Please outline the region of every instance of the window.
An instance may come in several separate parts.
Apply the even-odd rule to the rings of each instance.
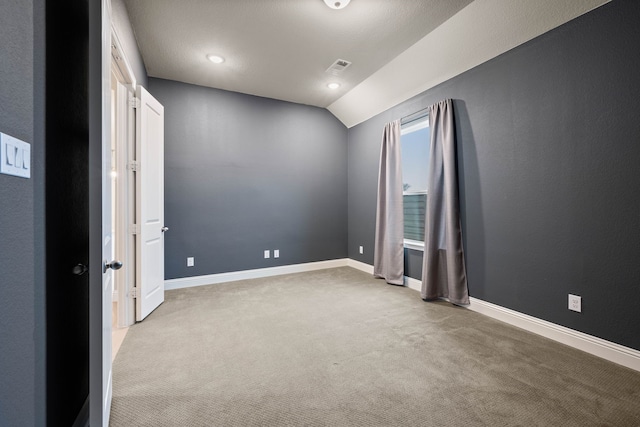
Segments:
[[[404,231],[405,247],[422,250],[424,249],[424,235],[428,174],[430,143],[428,116],[423,116],[419,118],[403,124],[401,130],[402,167],[403,181]]]

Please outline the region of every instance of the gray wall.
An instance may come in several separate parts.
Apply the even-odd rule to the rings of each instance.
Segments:
[[[42,299],[43,290],[36,287],[35,239],[34,220],[34,184],[40,177],[38,154],[42,148],[34,133],[36,111],[42,111],[42,93],[39,86],[35,90],[34,78],[42,78],[41,62],[34,64],[34,43],[41,46],[42,38],[41,27],[44,9],[41,1],[26,0],[21,2],[0,2],[0,102],[0,131],[30,143],[32,151],[32,179],[24,179],[0,174],[0,344],[2,348],[0,358],[0,425],[35,425],[41,423],[44,417],[43,394],[44,385],[43,372],[44,331]]]
[[[637,73],[640,68],[640,8],[635,1],[617,0],[566,24],[375,117],[349,130],[349,257],[372,264],[375,217],[375,189],[381,132],[383,124],[445,98],[454,98],[463,226],[470,294],[481,299],[633,348],[640,349],[640,310],[636,307],[640,297],[640,175],[640,80]],[[568,292],[583,296],[583,313],[569,312],[566,305]],[[420,255],[410,250],[406,267],[412,277],[420,278]],[[365,255],[358,255],[358,245],[365,245]]]
[[[168,279],[343,258],[347,256],[347,129],[334,117],[324,109],[164,80],[149,78],[150,92],[165,106],[165,223],[170,229],[165,236],[165,275]],[[264,260],[262,253],[266,250],[280,249],[280,258]],[[187,256],[195,256],[195,267],[186,268]]]
[[[118,38],[121,43],[127,60],[136,78],[137,83],[146,88],[148,87],[148,79],[146,69],[141,55],[139,51],[136,38],[130,22],[128,12],[124,0],[111,0],[112,10],[112,24],[116,31]]]

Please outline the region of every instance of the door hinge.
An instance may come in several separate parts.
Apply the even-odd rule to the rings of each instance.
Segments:
[[[130,297],[133,298],[138,298],[138,287],[134,287],[130,289]]]
[[[138,161],[131,161],[128,166],[131,171],[137,172],[139,169],[140,165]]]
[[[136,109],[140,108],[140,99],[136,97],[131,97],[130,100],[130,106]]]
[[[131,224],[130,227],[130,234],[136,235],[140,233],[140,226],[137,224]]]

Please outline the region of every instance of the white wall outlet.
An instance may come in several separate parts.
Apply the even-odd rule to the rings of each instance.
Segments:
[[[362,254],[363,254],[363,246],[359,246],[359,253]]]
[[[194,265],[194,257],[187,257],[187,267],[193,267]]]
[[[270,250],[264,250],[264,258],[266,259],[270,258]]]
[[[274,249],[273,256],[275,258],[279,258],[280,254],[279,255],[279,251],[277,248],[275,251]]]
[[[568,296],[568,306],[569,310],[575,311],[577,312],[581,312],[581,298],[582,297],[570,294]]]

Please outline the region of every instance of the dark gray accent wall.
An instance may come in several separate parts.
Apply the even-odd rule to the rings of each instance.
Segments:
[[[159,79],[149,78],[149,91],[165,106],[165,222],[169,229],[165,236],[165,277],[169,279],[344,258],[347,254],[347,130],[337,119],[324,109]],[[280,250],[280,259],[263,259],[263,250]],[[187,256],[195,256],[195,267],[186,267]]]
[[[618,0],[601,7],[430,90],[349,130],[349,257],[372,264],[375,215],[375,191],[382,124],[445,98],[453,98],[456,115],[462,218],[470,294],[474,297],[639,350],[640,298],[640,128],[640,54],[640,6],[636,1]],[[420,278],[420,253],[408,252],[407,268],[411,277]],[[583,313],[567,310],[567,294],[582,295]],[[365,255],[358,255],[358,245],[365,245]]]
[[[43,419],[43,407],[37,407],[37,386],[43,386],[44,382],[36,369],[37,364],[36,353],[43,350],[43,341],[37,341],[38,331],[42,331],[42,305],[38,306],[36,298],[34,250],[34,177],[36,171],[32,160],[32,179],[26,179],[0,174],[0,348],[0,425],[34,425]],[[26,0],[19,2],[0,2],[0,91],[0,131],[23,140],[31,144],[32,153],[37,151],[34,135],[34,12],[41,17],[42,7],[39,1]]]

